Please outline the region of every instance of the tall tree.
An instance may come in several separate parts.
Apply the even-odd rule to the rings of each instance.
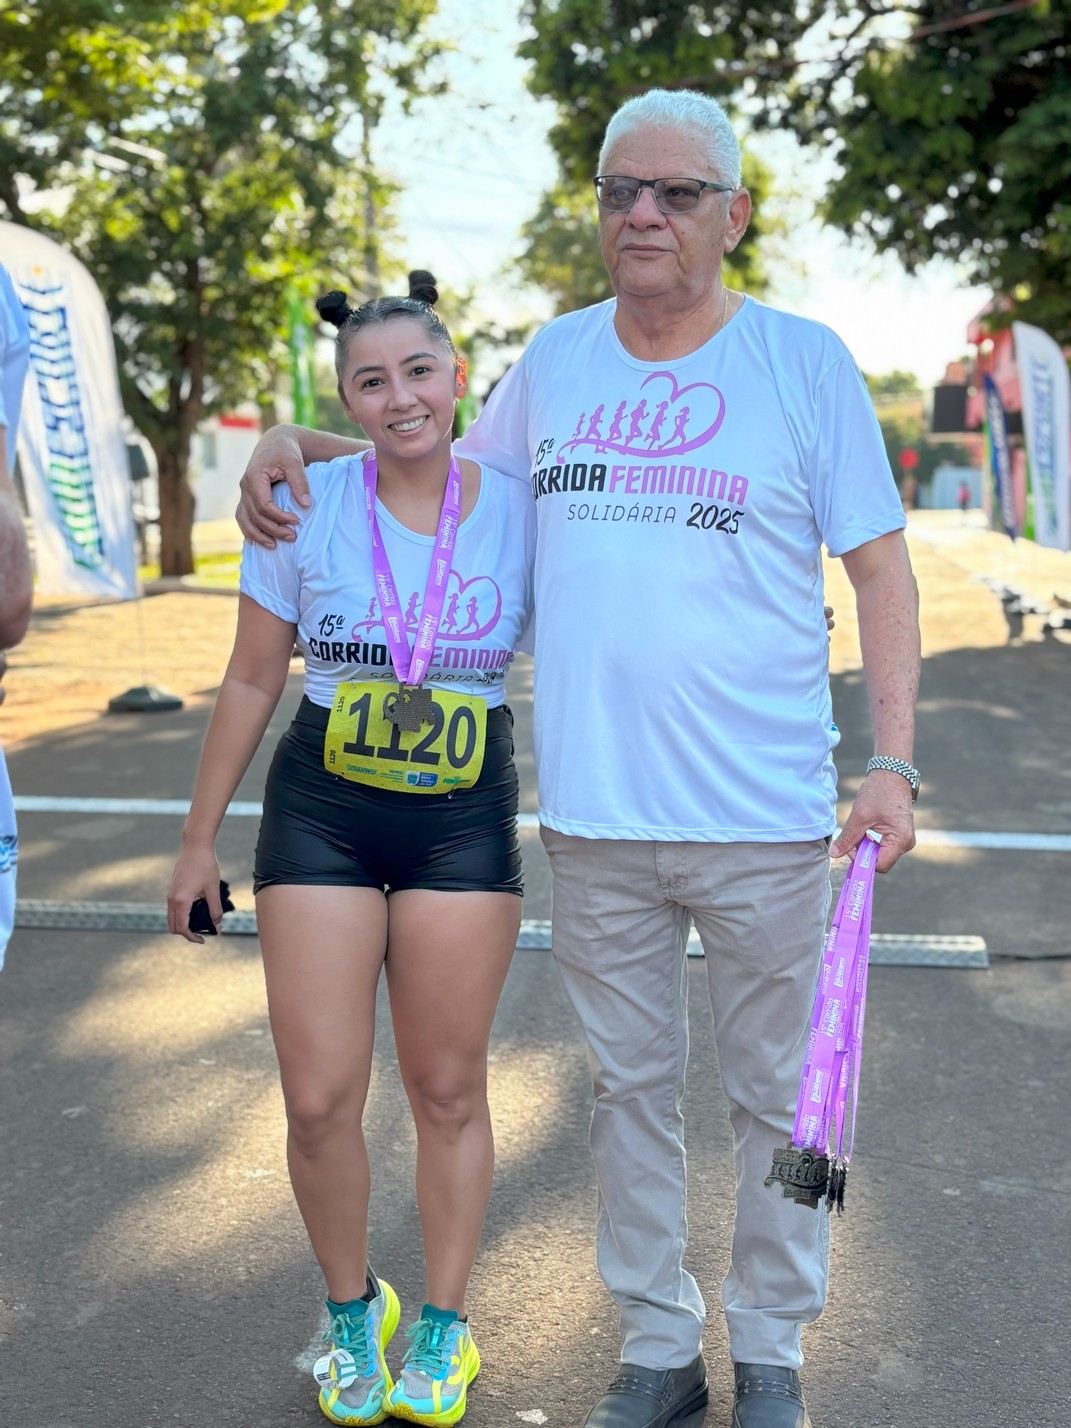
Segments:
[[[524,232],[530,246],[518,266],[527,279],[551,292],[559,311],[608,297],[610,288],[593,240],[594,206],[591,183],[606,123],[624,100],[648,88],[677,86],[687,75],[731,109],[741,97],[740,78],[733,67],[740,53],[774,54],[778,43],[806,30],[805,23],[767,4],[696,3],[685,0],[525,0],[521,11],[533,30],[519,52],[533,64],[528,86],[534,94],[556,100],[561,116],[549,133],[564,174],[559,185],[548,193]],[[725,268],[730,282],[761,295],[769,281],[762,253],[765,240],[783,232],[784,219],[775,207],[762,202],[770,193],[772,174],[755,155],[745,155],[744,178],[756,202],[752,225]]]
[[[194,499],[189,480],[191,438],[204,417],[269,391],[281,359],[286,289],[293,281],[309,290],[341,280],[354,292],[369,293],[378,280],[388,187],[364,166],[362,151],[389,89],[410,97],[437,87],[429,76],[440,47],[422,34],[437,0],[380,0],[357,8],[353,0],[315,0],[293,7],[280,0],[192,0],[184,6],[116,0],[41,0],[5,10],[0,21],[0,201],[11,220],[42,228],[75,252],[97,278],[112,316],[125,406],[154,448],[159,466],[162,571],[171,575],[191,572]]]
[[[556,100],[561,116],[549,135],[566,173],[576,182],[589,181],[607,122],[615,110],[632,95],[653,87],[700,86],[731,107],[742,97],[742,80],[736,67],[743,60],[773,60],[809,29],[807,15],[817,0],[801,0],[797,6],[786,3],[699,3],[695,0],[523,0],[522,13],[533,33],[519,50],[533,65],[529,86],[535,94]]]
[[[1071,14],[1066,4],[1004,4],[967,8],[958,0],[926,0],[912,8],[912,37],[863,47],[850,70],[851,92],[827,82],[799,85],[793,121],[805,136],[834,133],[833,152],[841,168],[825,203],[826,218],[847,233],[865,233],[880,251],[893,251],[910,272],[937,255],[957,261],[969,282],[990,286],[1000,297],[1005,322],[1014,316],[1045,328],[1063,343],[1071,343]]]
[[[833,156],[840,168],[823,204],[823,215],[832,225],[897,255],[909,272],[938,255],[958,262],[967,284],[989,284],[1002,299],[998,322],[1021,316],[1071,343],[1071,9],[1066,0],[815,0],[695,3],[679,0],[525,0],[522,12],[534,30],[523,51],[533,64],[532,90],[558,100],[562,118],[550,135],[567,171],[575,176],[588,172],[607,118],[629,94],[655,85],[697,88],[714,95],[759,127],[783,127]]]

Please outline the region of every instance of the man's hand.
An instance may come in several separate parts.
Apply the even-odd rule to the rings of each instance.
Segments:
[[[304,507],[311,505],[301,448],[293,428],[279,425],[271,428],[259,440],[241,480],[241,499],[236,512],[237,523],[246,539],[272,550],[278,540],[291,541],[295,539],[295,528],[301,521],[296,513],[283,511],[273,502],[271,492],[274,483],[286,481],[298,505]]]
[[[882,836],[876,867],[878,873],[888,872],[900,857],[916,845],[910,784],[900,774],[886,770],[875,770],[866,776],[842,830],[830,847],[829,854],[832,859],[851,854],[862,840],[868,829]]]

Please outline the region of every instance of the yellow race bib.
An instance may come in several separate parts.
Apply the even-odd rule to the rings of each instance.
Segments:
[[[483,699],[436,689],[430,691],[432,721],[414,732],[401,729],[384,716],[384,701],[395,693],[395,687],[384,682],[341,682],[337,685],[324,742],[324,765],[328,772],[361,784],[415,794],[445,794],[474,785],[480,774],[485,756],[487,705]]]

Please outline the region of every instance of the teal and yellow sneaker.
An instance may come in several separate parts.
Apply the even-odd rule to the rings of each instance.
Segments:
[[[442,1310],[437,1313],[425,1304],[421,1316],[407,1333],[409,1341],[401,1374],[386,1400],[386,1411],[397,1419],[428,1425],[449,1425],[457,1423],[466,1412],[467,1389],[480,1370],[480,1356],[467,1322],[455,1318],[444,1324]]]
[[[335,1314],[323,1338],[328,1350],[314,1365],[313,1374],[320,1388],[319,1407],[330,1422],[345,1425],[375,1425],[383,1422],[388,1415],[385,1399],[394,1386],[385,1361],[385,1350],[397,1327],[400,1315],[399,1299],[391,1286],[368,1270],[369,1286],[375,1291],[366,1309]]]

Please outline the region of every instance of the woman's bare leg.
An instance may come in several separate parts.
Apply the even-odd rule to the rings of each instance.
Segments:
[[[288,1119],[288,1161],[292,1186],[331,1299],[341,1304],[364,1294],[366,1285],[369,1166],[361,1124],[369,1082],[374,1038],[376,989],[385,954],[388,904],[379,890],[339,886],[271,885],[257,895],[257,912],[270,1014]]]
[[[465,1296],[492,1184],[494,1150],[487,1096],[487,1054],[491,1026],[519,931],[521,899],[513,894],[409,890],[390,896],[387,977],[401,1075],[412,1107],[417,1133],[417,1199],[423,1230],[428,1302],[465,1314]]]

